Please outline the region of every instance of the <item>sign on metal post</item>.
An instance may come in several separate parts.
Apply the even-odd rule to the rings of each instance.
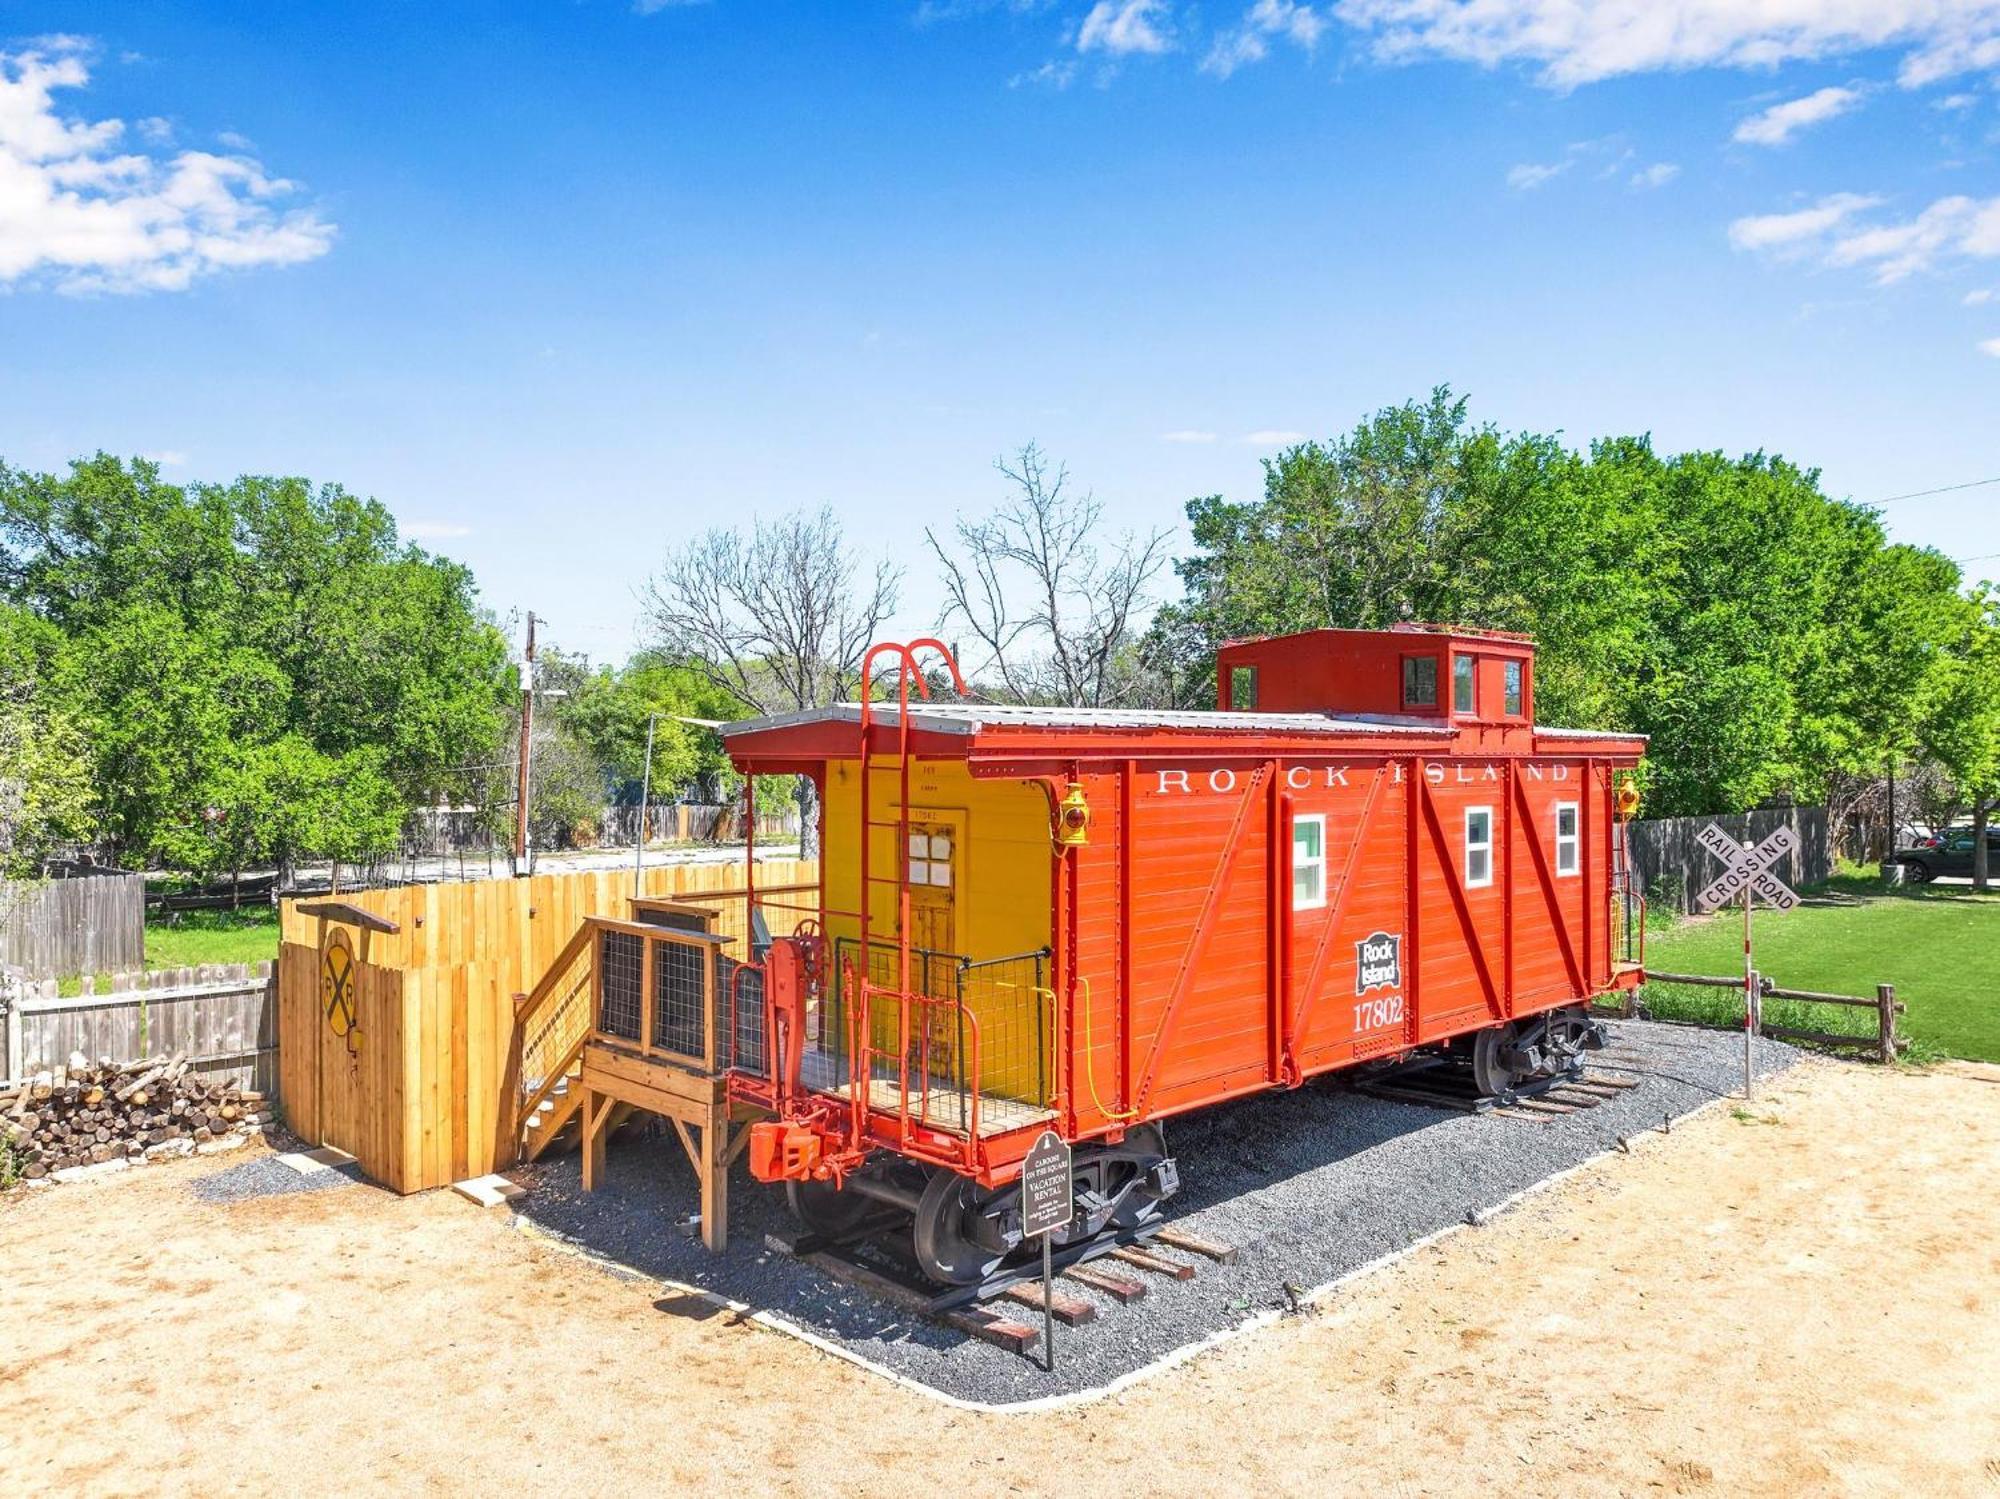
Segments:
[[[1797,835],[1788,827],[1780,826],[1759,843],[1739,842],[1712,823],[1697,832],[1697,841],[1723,864],[1724,872],[1696,896],[1701,910],[1716,910],[1741,896],[1744,914],[1745,1100],[1752,1096],[1754,1076],[1752,1046],[1761,999],[1754,963],[1752,913],[1757,899],[1782,912],[1798,905],[1801,898],[1774,873],[1771,867],[1798,847]]]
[[[1045,1328],[1045,1367],[1052,1373],[1055,1366],[1053,1296],[1052,1235],[1069,1224],[1074,1214],[1072,1152],[1070,1146],[1051,1130],[1044,1130],[1031,1146],[1023,1161],[1020,1184],[1023,1237],[1041,1239]]]

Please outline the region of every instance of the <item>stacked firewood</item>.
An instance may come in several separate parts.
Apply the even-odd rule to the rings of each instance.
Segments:
[[[191,1073],[185,1054],[119,1064],[104,1058],[94,1065],[80,1054],[72,1054],[66,1067],[39,1072],[0,1092],[0,1136],[12,1149],[22,1176],[33,1181],[69,1167],[184,1153],[201,1144],[238,1133],[258,1133],[271,1118],[263,1094]]]

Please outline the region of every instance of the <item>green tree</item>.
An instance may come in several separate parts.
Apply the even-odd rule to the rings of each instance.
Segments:
[[[1465,401],[1442,387],[1425,400],[1383,410],[1333,442],[1302,444],[1267,462],[1264,498],[1243,504],[1208,496],[1187,507],[1197,551],[1178,565],[1186,593],[1156,619],[1147,650],[1170,669],[1184,702],[1211,695],[1213,650],[1226,638],[1331,626],[1381,628],[1406,619],[1527,632],[1537,637],[1537,713],[1543,720],[1649,734],[1648,807],[1659,815],[1742,810],[1776,794],[1821,799],[1838,776],[1876,767],[1913,742],[1920,705],[1951,651],[1963,610],[1956,568],[1938,554],[1889,545],[1872,513],[1822,494],[1817,475],[1771,455],[1657,454],[1646,437],[1610,438],[1579,454],[1552,437],[1504,433],[1469,422]]]
[[[435,801],[462,779],[462,767],[495,757],[509,688],[504,639],[478,611],[468,570],[399,542],[392,517],[379,503],[300,479],[244,477],[229,485],[164,483],[154,465],[97,455],[56,476],[0,466],[0,596],[45,626],[54,643],[39,665],[50,699],[79,726],[86,742],[98,834],[127,863],[155,860],[205,873],[312,851],[351,859],[391,848],[404,810]]]

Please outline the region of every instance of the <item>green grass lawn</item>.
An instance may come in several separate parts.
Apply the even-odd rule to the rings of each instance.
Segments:
[[[266,904],[235,910],[198,911],[148,917],[145,938],[145,958],[148,969],[215,964],[250,963],[277,959],[279,923],[276,909]]]
[[[1837,878],[1790,913],[1759,912],[1755,920],[1757,968],[1780,987],[1872,997],[1878,983],[1891,983],[1908,1012],[1899,1018],[1899,1033],[1914,1042],[1913,1054],[2000,1061],[2000,893],[1976,894],[1968,888],[1931,886],[1890,889],[1872,875]],[[1714,975],[1740,974],[1742,966],[1740,910],[1649,931],[1646,949],[1647,969]],[[1649,984],[1644,997],[1650,1010],[1669,1017],[1740,1023],[1740,997],[1723,991]],[[1871,1011],[1825,1006],[1782,1005],[1766,1001],[1767,1021],[1839,1033],[1874,1033],[1875,1017]]]

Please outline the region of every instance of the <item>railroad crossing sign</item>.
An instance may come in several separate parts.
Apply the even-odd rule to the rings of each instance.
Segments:
[[[1704,910],[1716,909],[1747,893],[1774,909],[1789,910],[1799,904],[1799,896],[1771,872],[1771,867],[1798,847],[1797,837],[1789,827],[1781,826],[1753,847],[1741,843],[1712,823],[1699,830],[1696,840],[1724,865],[1724,872],[1698,894],[1697,903]]]

